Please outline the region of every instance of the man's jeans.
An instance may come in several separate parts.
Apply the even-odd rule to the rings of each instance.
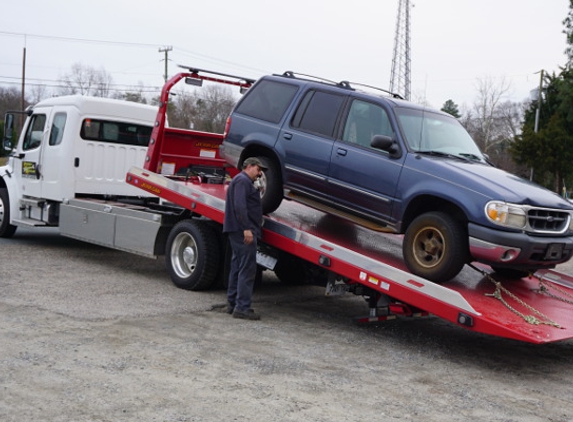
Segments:
[[[235,309],[243,312],[248,311],[251,307],[253,289],[256,276],[257,268],[256,260],[257,244],[256,237],[252,243],[248,245],[244,244],[244,240],[243,231],[238,232],[229,232],[228,237],[231,247],[232,253],[228,283],[227,296],[228,301],[231,305],[235,304]]]

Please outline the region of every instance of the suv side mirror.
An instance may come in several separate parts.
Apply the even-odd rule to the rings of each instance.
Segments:
[[[398,144],[394,141],[392,137],[387,136],[383,135],[373,135],[370,146],[373,148],[378,149],[388,152],[392,157],[398,158],[400,155]]]

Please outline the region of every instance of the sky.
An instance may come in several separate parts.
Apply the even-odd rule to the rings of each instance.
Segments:
[[[389,89],[398,0],[355,0],[349,3],[326,0],[291,0],[287,2],[263,0],[165,0],[161,1],[137,0],[0,0],[0,85],[20,88],[24,47],[26,51],[26,83],[29,90],[35,84],[53,85],[76,64],[105,70],[112,76],[115,87],[124,90],[138,85],[158,89],[163,85],[165,53],[158,51],[169,46],[168,71],[169,77],[181,70],[178,64],[254,78],[288,70],[338,81],[347,80]],[[539,71],[556,72],[566,63],[566,41],[562,23],[569,10],[569,0],[412,0],[410,23],[411,67],[411,100],[439,108],[450,98],[462,109],[471,107],[477,99],[479,82],[487,80],[496,86],[506,83],[510,86],[503,99],[517,102],[529,99],[530,91],[539,85]]]

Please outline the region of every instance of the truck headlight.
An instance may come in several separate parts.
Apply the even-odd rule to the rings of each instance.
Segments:
[[[527,221],[527,216],[525,210],[518,205],[510,204],[504,202],[492,201],[485,206],[485,214],[490,221],[498,225],[513,228],[522,229],[526,227]]]

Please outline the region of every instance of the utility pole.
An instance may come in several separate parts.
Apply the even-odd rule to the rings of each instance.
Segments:
[[[543,81],[544,75],[544,71],[543,69],[539,72],[540,74],[540,80],[539,87],[537,93],[537,104],[535,116],[534,129],[534,133],[538,133],[539,120],[540,116],[540,109],[542,97]],[[530,181],[533,181],[533,176],[534,170],[532,166],[530,173]]]
[[[166,46],[162,48],[159,48],[159,53],[163,52],[165,55],[164,62],[165,60],[165,66],[164,81],[167,82],[168,76],[168,53],[173,50],[172,46]]]
[[[22,70],[21,93],[21,103],[20,110],[24,112],[26,106],[25,101],[25,91],[26,69],[26,36],[24,39],[23,57],[22,62]],[[18,129],[23,127],[25,118],[24,114],[20,114],[18,119],[19,123]]]
[[[396,24],[392,65],[391,72],[390,91],[403,95],[406,100],[410,99],[411,80],[410,75],[411,58],[410,57],[410,9],[411,7],[410,0],[399,0]]]

